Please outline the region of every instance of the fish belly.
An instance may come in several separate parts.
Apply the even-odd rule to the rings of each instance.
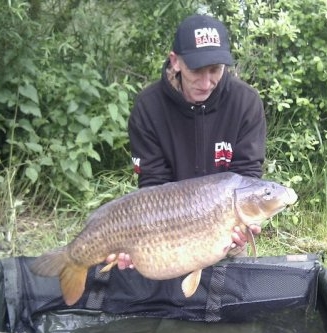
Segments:
[[[163,239],[159,242],[149,241],[143,245],[141,244],[131,250],[131,255],[135,268],[143,275],[148,278],[156,280],[164,280],[178,277],[196,270],[202,269],[212,265],[224,258],[229,250],[232,243],[231,232],[226,230],[224,233],[220,229],[217,233],[205,234],[194,233],[185,237],[180,237],[171,241],[168,239]]]

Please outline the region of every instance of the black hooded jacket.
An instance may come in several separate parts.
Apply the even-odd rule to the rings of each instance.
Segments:
[[[132,156],[135,171],[139,174],[139,187],[149,186],[226,171],[231,171],[243,175],[262,177],[262,166],[265,155],[266,123],[262,102],[257,91],[241,80],[232,75],[226,69],[220,82],[207,100],[198,106],[186,101],[181,93],[169,82],[166,70],[169,65],[169,59],[163,67],[161,80],[154,83],[141,92],[137,98],[129,120],[129,133]]]

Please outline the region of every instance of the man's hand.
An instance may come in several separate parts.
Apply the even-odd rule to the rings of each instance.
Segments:
[[[111,254],[107,257],[106,262],[109,264],[117,260],[117,264],[118,268],[122,270],[128,268],[134,269],[134,266],[131,259],[129,254],[123,253],[118,253],[118,258],[116,254]],[[240,249],[244,248],[248,240],[247,235],[242,232],[240,227],[236,226],[233,233],[232,234],[232,238],[233,242],[231,246],[231,250],[232,249],[240,248]],[[250,228],[251,229],[253,234],[256,235],[260,233],[261,231],[261,227],[257,225],[251,225]]]
[[[117,264],[118,268],[122,270],[128,268],[134,268],[134,266],[132,262],[129,254],[121,253],[119,253],[118,256],[115,254],[111,254],[107,257],[106,262],[109,264],[117,260]]]
[[[232,249],[238,247],[242,248],[243,247],[245,246],[248,240],[247,237],[247,235],[242,232],[240,227],[239,226],[235,226],[237,227],[234,227],[234,231],[232,234],[232,238],[233,242],[231,246]],[[249,226],[254,236],[261,233],[261,227],[257,225],[253,224]]]

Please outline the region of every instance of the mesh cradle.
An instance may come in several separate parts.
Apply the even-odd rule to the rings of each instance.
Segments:
[[[9,332],[65,332],[64,326],[70,333],[77,329],[87,328],[86,332],[91,332],[90,327],[94,327],[94,332],[102,332],[96,327],[113,322],[134,322],[132,326],[135,330],[135,321],[144,318],[152,323],[162,319],[184,320],[188,322],[211,323],[251,323],[281,310],[302,311],[307,313],[315,309],[317,300],[318,276],[324,271],[317,256],[312,254],[274,257],[262,257],[253,262],[253,258],[241,258],[227,259],[203,271],[199,288],[191,298],[185,298],[181,289],[182,278],[163,281],[155,281],[144,278],[135,270],[120,271],[115,268],[107,273],[100,273],[101,264],[89,270],[85,292],[80,300],[72,307],[66,306],[62,298],[58,279],[35,276],[28,270],[33,258],[29,257],[6,258],[0,261],[0,328]],[[73,327],[66,328],[73,323]]]

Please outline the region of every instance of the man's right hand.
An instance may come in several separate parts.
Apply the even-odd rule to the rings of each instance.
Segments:
[[[134,266],[131,259],[129,254],[123,253],[119,253],[118,256],[118,258],[116,254],[111,254],[107,257],[106,262],[109,264],[117,260],[117,264],[118,268],[122,270],[128,268],[134,269]]]

